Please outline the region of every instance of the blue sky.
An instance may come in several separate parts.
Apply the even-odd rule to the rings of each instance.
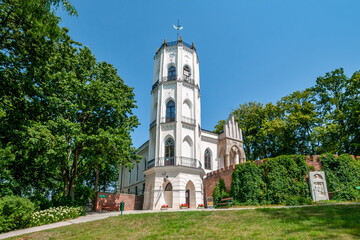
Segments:
[[[216,1],[134,0],[71,0],[79,13],[79,17],[69,17],[59,9],[58,13],[62,18],[61,26],[68,27],[73,39],[82,43],[90,48],[98,60],[113,64],[127,85],[133,87],[138,107],[134,112],[138,117],[141,124],[132,134],[134,146],[138,147],[148,139],[149,130],[151,90],[153,71],[153,59],[156,49],[160,47],[165,37],[170,41],[176,40],[176,31],[171,27],[179,19],[184,28],[181,32],[182,39],[189,43],[194,42],[198,52],[200,61],[200,70],[202,114],[202,128],[212,130],[219,120],[226,119],[230,112],[240,104],[252,101],[264,103],[275,102],[284,96],[298,90],[302,90],[315,84],[316,78],[342,66],[348,75],[360,69],[360,1],[356,0],[337,1],[325,0],[298,1],[288,0]]]

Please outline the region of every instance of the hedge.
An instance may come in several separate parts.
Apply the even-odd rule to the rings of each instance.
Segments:
[[[31,218],[34,211],[35,206],[30,200],[16,196],[6,196],[1,198],[0,199],[0,233],[22,228],[28,227],[30,224]]]
[[[332,196],[332,200],[336,200],[340,201],[345,200],[356,200],[360,199],[360,191],[354,187],[360,186],[360,162],[357,160],[346,154],[337,157],[331,154],[321,155],[320,160],[322,164],[322,171],[324,171],[328,189],[328,191]]]

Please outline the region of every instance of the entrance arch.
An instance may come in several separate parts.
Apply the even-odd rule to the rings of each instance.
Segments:
[[[185,200],[189,207],[190,208],[196,208],[196,200],[195,191],[195,187],[192,181],[190,180],[189,180],[185,188],[186,192],[185,193]]]
[[[172,208],[173,198],[173,188],[171,183],[170,182],[166,182],[165,184],[164,182],[164,196],[165,204],[169,206],[169,208]]]

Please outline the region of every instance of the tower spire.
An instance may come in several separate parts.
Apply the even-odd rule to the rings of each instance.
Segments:
[[[183,26],[180,25],[179,20],[178,18],[178,22],[177,26],[173,25],[174,29],[178,30],[177,31],[177,40],[179,37],[179,31],[183,29]]]

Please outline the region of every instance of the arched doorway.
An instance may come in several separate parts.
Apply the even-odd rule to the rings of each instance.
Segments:
[[[189,180],[186,186],[185,191],[185,201],[187,205],[188,203],[189,208],[196,208],[196,200],[195,191],[195,187],[192,181],[190,180]]]
[[[172,208],[173,198],[173,188],[171,183],[169,182],[168,182],[163,185],[165,185],[164,190],[164,196],[165,204],[169,206],[169,208]]]

